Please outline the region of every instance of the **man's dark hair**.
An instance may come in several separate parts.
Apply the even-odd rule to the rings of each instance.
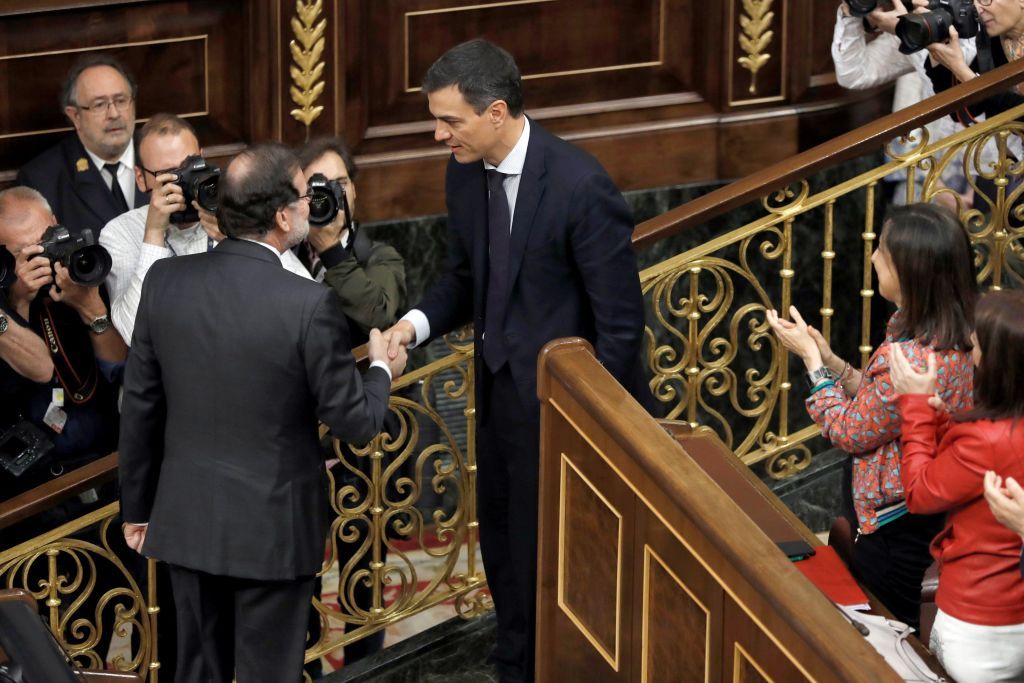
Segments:
[[[350,180],[355,180],[358,170],[351,152],[342,140],[336,137],[319,137],[308,142],[298,153],[299,165],[304,169],[327,153],[335,153],[341,158],[347,170]]]
[[[890,258],[899,283],[902,315],[898,318],[894,333],[897,338],[920,339],[940,350],[957,347],[965,350],[971,348],[969,337],[973,326],[974,310],[979,293],[969,236],[957,217],[948,209],[930,204],[919,203],[891,208],[882,229],[880,247]]]
[[[237,238],[242,237],[262,236],[274,228],[276,212],[299,199],[299,194],[293,183],[294,175],[302,171],[294,152],[281,144],[269,142],[256,145],[239,154],[230,164],[220,183],[217,216],[221,231],[229,237]]]
[[[1024,292],[1017,290],[1004,290],[985,293],[977,305],[975,330],[981,352],[981,359],[974,378],[974,406],[972,410],[957,415],[955,420],[960,421],[1013,419],[1018,420],[1024,417],[1024,384],[1019,380],[1024,370]]]
[[[429,94],[454,85],[477,114],[482,114],[490,104],[497,100],[504,100],[511,116],[518,119],[524,109],[521,89],[522,79],[518,68],[513,58],[507,51],[484,39],[474,39],[451,48],[432,64],[425,75],[422,85],[423,92]]]
[[[86,53],[74,63],[67,75],[62,89],[61,102],[62,112],[65,107],[72,106],[78,106],[77,98],[77,85],[79,78],[84,71],[90,68],[100,66],[107,66],[119,72],[129,84],[131,97],[134,99],[137,93],[137,83],[121,62],[111,55],[106,53]]]
[[[141,129],[137,143],[140,147],[143,140],[152,135],[179,135],[184,132],[189,132],[198,140],[195,130],[188,121],[174,114],[168,113],[158,113],[151,116],[144,126]]]

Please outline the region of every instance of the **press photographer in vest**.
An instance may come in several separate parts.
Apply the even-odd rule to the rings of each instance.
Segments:
[[[29,329],[44,342],[54,368],[51,379],[39,381],[40,377],[5,378],[5,388],[11,386],[12,392],[5,392],[5,403],[14,407],[19,431],[15,443],[31,443],[41,456],[20,472],[0,471],[6,493],[20,492],[115,450],[118,429],[116,391],[128,349],[110,323],[108,305],[99,286],[109,269],[109,257],[88,231],[73,236],[59,224],[46,200],[37,191],[24,187],[16,187],[0,192],[0,241],[15,257],[13,281],[3,291],[10,320]]]

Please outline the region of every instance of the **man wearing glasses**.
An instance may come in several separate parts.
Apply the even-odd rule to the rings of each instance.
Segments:
[[[216,216],[204,210],[194,201],[192,207],[186,207],[182,188],[178,185],[176,172],[188,157],[202,154],[195,131],[187,121],[173,114],[159,113],[153,115],[141,129],[134,175],[137,195],[148,197],[150,203],[115,217],[100,231],[99,242],[111,255],[112,267],[105,283],[110,296],[112,322],[126,343],[130,344],[144,279],[151,266],[160,259],[210,251],[224,236],[219,229]],[[308,279],[309,274],[295,254],[290,251],[281,256],[285,269]],[[182,213],[188,208],[198,210],[199,220],[184,218]]]
[[[76,135],[67,137],[26,164],[19,173],[17,182],[40,191],[72,234],[87,229],[98,231],[115,216],[147,203],[148,195],[136,189],[132,172],[135,161],[134,134],[136,82],[117,60],[106,54],[89,54],[73,66],[68,75],[62,93],[63,110],[75,129]]]

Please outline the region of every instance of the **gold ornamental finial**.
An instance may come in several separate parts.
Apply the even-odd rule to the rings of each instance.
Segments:
[[[326,19],[317,20],[322,13],[323,4],[321,0],[296,0],[296,16],[291,19],[291,27],[295,38],[289,45],[293,61],[290,71],[293,84],[290,89],[291,98],[298,107],[290,112],[291,116],[306,126],[308,139],[310,125],[323,113],[323,105],[313,105],[322,95],[325,85],[321,79],[325,66],[321,59],[325,48]]]

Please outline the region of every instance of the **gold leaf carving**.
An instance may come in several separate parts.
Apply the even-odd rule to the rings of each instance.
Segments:
[[[744,68],[751,72],[751,82],[749,88],[750,94],[756,94],[757,90],[756,77],[759,70],[770,60],[771,55],[765,52],[773,37],[773,32],[769,29],[774,18],[774,13],[769,11],[773,0],[742,0],[744,14],[740,15],[739,21],[742,33],[738,38],[739,45],[746,54],[738,58],[738,63]]]
[[[290,23],[295,39],[289,42],[289,48],[293,62],[290,73],[293,85],[289,88],[292,101],[299,107],[290,111],[291,116],[306,126],[308,137],[311,124],[322,114],[324,106],[315,104],[322,94],[325,86],[322,78],[325,66],[322,58],[326,43],[325,36],[327,24],[326,19],[320,19],[323,6],[322,0],[296,0],[296,16],[292,18]]]

